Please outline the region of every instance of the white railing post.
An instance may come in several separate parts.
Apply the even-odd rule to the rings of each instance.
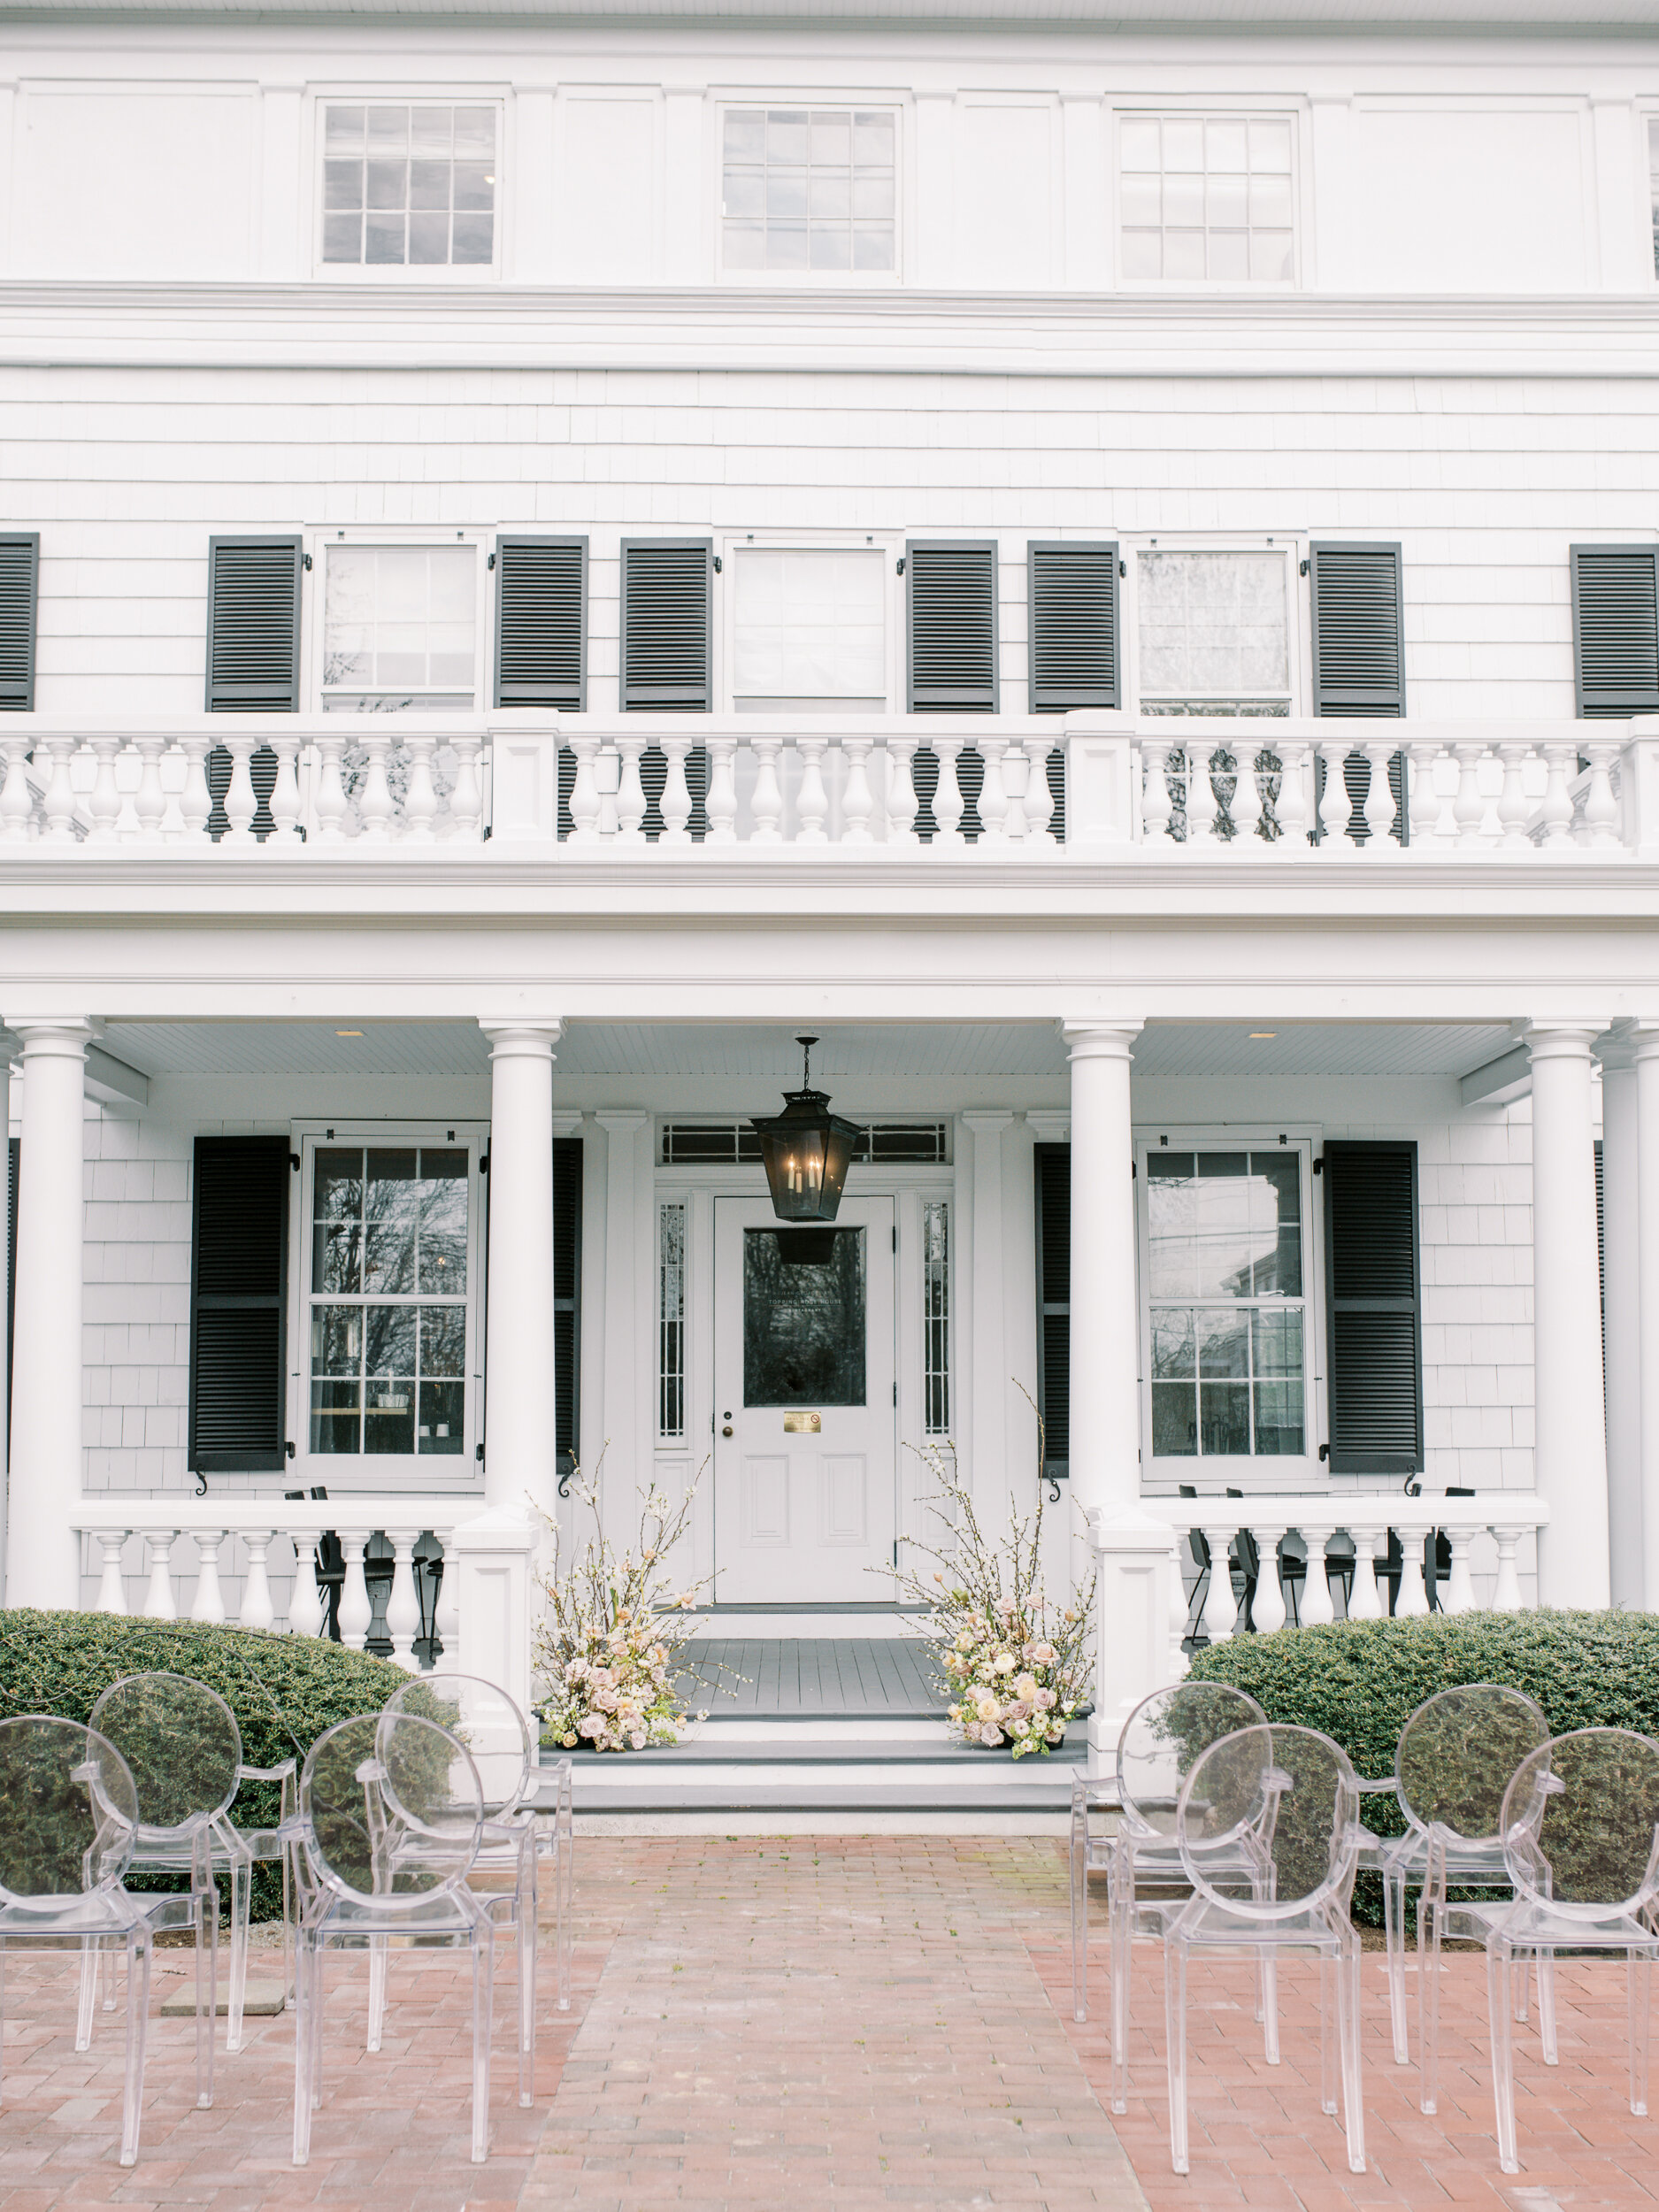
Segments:
[[[641,844],[644,841],[643,821],[649,807],[642,780],[641,762],[646,741],[643,734],[625,730],[617,740],[620,760],[618,801],[618,836],[622,841]]]
[[[282,850],[291,849],[285,841],[299,838],[303,814],[303,803],[297,770],[302,741],[296,735],[273,733],[265,741],[276,758],[275,774],[267,805],[275,826],[273,841]]]
[[[849,733],[841,743],[847,764],[847,780],[841,797],[841,810],[844,825],[841,842],[852,846],[868,846],[875,841],[868,823],[875,803],[866,767],[873,741],[870,734]]]
[[[79,746],[73,736],[54,734],[44,741],[50,763],[50,774],[45,787],[42,803],[45,821],[42,841],[58,844],[74,843],[73,822],[76,804],[73,777],[73,761]]]
[[[232,770],[222,808],[230,825],[220,840],[221,848],[250,844],[254,841],[251,826],[257,810],[257,796],[252,780],[250,762],[257,741],[251,736],[230,735],[223,741],[231,755]]]
[[[391,836],[396,810],[388,776],[388,759],[393,741],[390,733],[365,732],[360,740],[366,758],[362,781],[356,798],[363,840],[371,843],[386,842]]]
[[[749,741],[757,759],[757,780],[749,803],[753,826],[750,842],[759,845],[775,845],[783,841],[782,823],[784,803],[779,772],[779,757],[783,741],[779,736],[761,733]]]
[[[915,849],[919,844],[914,826],[918,809],[913,774],[913,761],[918,741],[910,733],[889,736],[885,743],[886,770],[885,811],[887,845]]]
[[[1003,745],[993,738],[979,741],[978,749],[982,766],[982,783],[978,804],[981,825],[981,842],[988,847],[1006,844],[1009,834],[1010,798],[1003,777]]]
[[[1530,850],[1531,841],[1526,832],[1531,809],[1525,787],[1525,770],[1533,753],[1530,741],[1503,741],[1494,748],[1503,767],[1503,784],[1495,807],[1501,830],[1500,849],[1513,851]]]
[[[148,1559],[148,1580],[142,1612],[144,1617],[168,1620],[178,1617],[171,1572],[171,1551],[177,1532],[170,1528],[145,1532],[145,1540]]]
[[[410,841],[425,845],[434,841],[438,800],[433,776],[433,758],[437,741],[436,734],[411,727],[403,737],[411,758],[403,810],[402,834]]]
[[[123,1548],[128,1532],[126,1529],[101,1529],[92,1532],[103,1555],[99,1589],[94,1609],[99,1614],[126,1616],[128,1610],[121,1567]]]
[[[295,1574],[288,1616],[289,1633],[314,1638],[321,1634],[326,1622],[326,1608],[323,1594],[317,1579],[317,1545],[314,1534],[303,1533],[294,1537]]]
[[[1319,799],[1317,815],[1324,848],[1333,853],[1348,845],[1352,804],[1348,790],[1345,770],[1349,747],[1348,740],[1319,740],[1315,751],[1325,770],[1324,788]]]
[[[1257,832],[1264,811],[1255,764],[1261,749],[1254,741],[1246,740],[1232,749],[1235,763],[1234,790],[1229,811],[1234,832],[1233,842],[1241,856],[1256,856],[1264,848]]]
[[[568,805],[572,825],[568,841],[573,845],[588,845],[600,841],[601,795],[595,766],[600,742],[598,734],[572,729],[565,738],[574,756],[575,772]]]
[[[1275,742],[1271,748],[1281,762],[1279,790],[1273,813],[1280,833],[1276,846],[1297,856],[1307,840],[1310,818],[1308,774],[1312,749],[1305,739],[1287,738]]]
[[[364,1650],[373,1619],[373,1608],[365,1571],[365,1552],[369,1532],[361,1529],[337,1531],[343,1560],[343,1577],[336,1616],[342,1643],[355,1650]]]
[[[1141,804],[1144,842],[1156,848],[1168,839],[1174,807],[1167,769],[1171,742],[1160,736],[1148,736],[1141,740],[1140,749],[1145,784]],[[1068,843],[1071,840],[1068,822]]]
[[[1431,1555],[1427,1537],[1422,1530],[1400,1530],[1402,1547],[1401,1579],[1395,1606],[1395,1617],[1424,1617],[1432,1611],[1428,1591],[1428,1561]]]
[[[457,1666],[459,1650],[459,1571],[452,1525],[433,1531],[443,1549],[442,1572],[440,1577],[434,1611],[434,1631],[441,1660],[446,1659],[450,1671]]]
[[[349,805],[342,772],[343,738],[325,732],[316,739],[319,764],[314,804],[319,839],[325,843],[343,840]]]
[[[1022,743],[1026,766],[1022,806],[1025,839],[1041,847],[1043,840],[1048,840],[1055,810],[1055,803],[1048,779],[1048,759],[1054,747],[1048,734],[1027,735]]]
[[[1620,803],[1612,791],[1611,768],[1620,751],[1619,740],[1587,739],[1582,748],[1590,763],[1590,780],[1585,801],[1584,818],[1591,848],[1597,849],[1616,849],[1622,842],[1620,829]]]
[[[795,749],[802,762],[802,780],[795,795],[796,833],[795,841],[802,846],[820,846],[829,841],[824,825],[830,803],[822,774],[822,758],[827,741],[823,736],[803,734],[795,740]]]
[[[385,1619],[386,1630],[394,1645],[393,1655],[397,1663],[411,1671],[418,1668],[413,1647],[420,1628],[420,1605],[415,1582],[413,1550],[420,1532],[405,1528],[386,1532],[394,1548],[393,1578],[388,1599]]]
[[[1496,1540],[1499,1559],[1491,1609],[1498,1612],[1513,1613],[1524,1609],[1517,1562],[1517,1548],[1525,1530],[1517,1526],[1494,1525],[1492,1532]]]
[[[686,774],[686,762],[692,741],[689,736],[664,735],[658,741],[666,758],[666,776],[659,807],[664,826],[660,841],[666,846],[683,846],[692,842],[688,824],[694,809]]]
[[[1211,766],[1215,747],[1206,740],[1194,741],[1190,735],[1185,740],[1187,842],[1189,848],[1210,847],[1216,843],[1216,826],[1220,811],[1214,790]]]
[[[1210,1578],[1202,1616],[1202,1625],[1211,1645],[1232,1640],[1240,1609],[1233,1593],[1229,1554],[1233,1530],[1229,1525],[1205,1523],[1203,1530],[1210,1553]]]
[[[268,1577],[267,1556],[274,1532],[268,1529],[241,1531],[246,1562],[242,1596],[238,1616],[238,1624],[246,1629],[269,1632],[274,1624],[275,1610]]]
[[[1369,741],[1363,749],[1369,766],[1369,778],[1363,813],[1369,833],[1365,856],[1373,858],[1399,850],[1391,834],[1396,810],[1388,772],[1396,747],[1394,740]]]
[[[1470,1563],[1472,1532],[1465,1528],[1454,1527],[1446,1531],[1451,1555],[1450,1569],[1447,1583],[1440,1594],[1440,1610],[1448,1614],[1461,1614],[1475,1609],[1476,1602]]]
[[[705,809],[708,822],[707,844],[718,847],[730,847],[738,841],[736,826],[738,806],[735,772],[738,739],[729,733],[708,738],[709,774]]]
[[[1285,1626],[1288,1615],[1281,1577],[1279,1545],[1286,1530],[1271,1522],[1256,1525],[1252,1531],[1257,1547],[1258,1578],[1251,1612],[1258,1632],[1271,1633]]]
[[[1544,846],[1556,849],[1571,843],[1573,810],[1569,782],[1576,769],[1579,744],[1576,740],[1570,744],[1547,743],[1541,748],[1547,767],[1548,780],[1540,816]]]
[[[958,756],[964,748],[961,741],[927,732],[924,740],[935,757],[938,768],[938,780],[932,804],[936,827],[933,842],[934,849],[961,850],[965,841],[960,826],[965,809],[957,771]]]
[[[214,1624],[223,1624],[227,1618],[219,1571],[219,1554],[225,1539],[225,1531],[196,1531],[194,1537],[198,1556],[197,1585],[190,1616],[192,1621]]]
[[[1299,1617],[1303,1625],[1325,1624],[1335,1621],[1335,1609],[1330,1587],[1325,1548],[1334,1531],[1330,1525],[1303,1521],[1302,1532],[1307,1550],[1307,1566]]]
[[[27,763],[32,742],[27,733],[0,735],[0,754],[5,761],[4,782],[0,787],[0,840],[9,842],[27,841],[35,812],[35,795],[29,782]]]
[[[87,806],[92,821],[88,838],[89,843],[110,843],[117,841],[121,799],[116,775],[116,759],[123,743],[119,736],[103,731],[88,740],[95,761],[94,780]]]
[[[1442,795],[1438,790],[1437,768],[1444,749],[1439,739],[1412,739],[1407,744],[1409,805],[1407,810],[1410,849],[1419,854],[1433,849],[1439,841]]]
[[[1386,1617],[1386,1609],[1377,1575],[1379,1560],[1386,1562],[1386,1541],[1382,1553],[1378,1552],[1376,1533],[1370,1526],[1356,1526],[1351,1531],[1356,1547],[1354,1575],[1348,1610],[1349,1619],[1377,1619]]]
[[[148,733],[134,739],[140,766],[139,779],[133,800],[137,840],[149,845],[162,842],[167,810],[167,798],[160,773],[160,761],[167,741],[158,734]]]
[[[213,802],[206,776],[206,759],[212,744],[206,737],[186,733],[179,741],[185,764],[184,777],[179,797],[179,810],[185,842],[193,844],[207,838]]]

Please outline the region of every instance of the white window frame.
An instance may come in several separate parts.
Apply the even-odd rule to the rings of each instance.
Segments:
[[[796,87],[754,91],[723,89],[713,97],[713,161],[710,205],[717,280],[724,284],[763,288],[892,288],[903,283],[907,260],[907,216],[913,196],[910,188],[908,101],[890,91],[872,94],[833,88],[805,93]],[[893,116],[895,133],[894,267],[890,271],[728,269],[725,260],[724,203],[724,127],[726,111],[772,107],[879,111]]]
[[[803,718],[830,724],[840,712],[850,719],[875,721],[878,715],[900,712],[903,681],[904,585],[897,565],[905,544],[902,533],[759,530],[727,532],[716,536],[715,549],[722,563],[722,581],[728,587],[718,595],[718,618],[715,626],[714,695],[722,713],[741,714],[734,690],[736,612],[736,563],[745,551],[801,552],[848,551],[877,553],[884,557],[885,703],[873,711],[829,704]],[[758,728],[764,717],[753,717]]]
[[[486,1181],[479,1164],[489,1147],[488,1121],[434,1120],[306,1119],[290,1124],[290,1144],[300,1158],[297,1197],[290,1210],[288,1436],[296,1441],[289,1487],[327,1486],[331,1495],[410,1492],[482,1496],[485,1473],[478,1456],[485,1343],[486,1243],[483,1216]],[[311,1442],[312,1259],[316,1150],[355,1146],[389,1148],[413,1147],[468,1150],[468,1279],[464,1437],[461,1455],[357,1455],[312,1453]]]
[[[1280,554],[1286,562],[1286,647],[1289,683],[1286,710],[1290,718],[1309,714],[1311,694],[1310,631],[1302,566],[1309,558],[1309,541],[1304,534],[1279,532],[1268,534],[1165,532],[1148,534],[1119,534],[1119,554],[1126,572],[1118,580],[1124,700],[1132,711],[1142,711],[1140,658],[1139,610],[1140,555],[1149,552]],[[1179,732],[1183,718],[1170,718],[1171,731]]]
[[[1295,96],[1244,96],[1126,99],[1113,104],[1110,120],[1109,208],[1116,288],[1128,293],[1210,292],[1231,295],[1283,295],[1313,283],[1311,212],[1307,182],[1310,168],[1305,140],[1307,104]],[[1287,121],[1291,131],[1292,274],[1285,280],[1128,277],[1124,269],[1122,205],[1122,127],[1125,122],[1165,117],[1195,119],[1209,118]]]
[[[1140,1421],[1142,1443],[1142,1490],[1148,1495],[1175,1496],[1182,1482],[1193,1485],[1201,1497],[1223,1495],[1229,1486],[1251,1494],[1326,1492],[1332,1480],[1319,1448],[1326,1433],[1325,1370],[1325,1308],[1322,1188],[1313,1172],[1313,1156],[1324,1136],[1319,1125],[1293,1124],[1183,1125],[1164,1123],[1134,1127]],[[1297,1456],[1205,1455],[1154,1458],[1152,1446],[1148,1158],[1164,1152],[1280,1150],[1294,1150],[1301,1162],[1302,1260],[1304,1453]]]
[[[1659,129],[1659,98],[1634,104],[1634,113],[1637,138],[1634,163],[1642,265],[1647,290],[1659,290],[1659,257],[1655,253],[1655,200],[1659,192],[1659,180],[1652,173],[1649,147],[1650,130]]]
[[[512,104],[509,89],[498,82],[483,86],[317,84],[308,88],[305,105],[304,151],[309,166],[311,264],[313,279],[333,283],[493,284],[501,282],[508,265],[505,230],[507,176],[511,173]],[[323,259],[325,127],[324,111],[329,105],[491,106],[496,113],[496,178],[492,259],[488,265],[333,264]]]
[[[303,553],[312,565],[314,588],[311,595],[309,646],[305,649],[303,690],[307,710],[319,714],[327,710],[324,678],[326,657],[327,561],[330,547],[426,547],[438,550],[463,545],[474,549],[476,601],[475,621],[476,655],[472,703],[452,710],[455,717],[486,713],[493,695],[494,664],[493,582],[489,566],[495,533],[495,526],[449,529],[419,526],[307,526],[303,532]],[[386,720],[395,726],[413,718],[390,714]],[[442,716],[425,718],[436,724]]]

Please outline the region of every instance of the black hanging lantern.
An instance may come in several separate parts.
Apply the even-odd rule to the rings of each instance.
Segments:
[[[802,1089],[785,1093],[785,1110],[776,1117],[751,1121],[750,1125],[758,1138],[774,1210],[780,1221],[831,1223],[835,1219],[854,1147],[861,1133],[856,1124],[828,1111],[829,1095],[810,1087],[810,1053],[817,1037],[797,1037],[805,1056]]]

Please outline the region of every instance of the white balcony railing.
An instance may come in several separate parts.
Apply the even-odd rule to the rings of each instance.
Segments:
[[[1164,861],[1342,863],[1659,854],[1659,719],[1494,726],[1364,718],[1191,718],[1086,713],[1060,716],[572,716],[522,711],[492,716],[208,716],[154,724],[0,717],[0,852],[186,849],[318,858],[393,846],[474,851],[484,840],[586,856],[649,847],[666,853],[779,847],[1031,862],[1140,855]]]

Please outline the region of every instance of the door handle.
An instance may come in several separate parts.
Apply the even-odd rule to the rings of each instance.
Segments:
[[[733,1435],[733,1429],[730,1425],[723,1426],[721,1432],[723,1437],[729,1439]]]

